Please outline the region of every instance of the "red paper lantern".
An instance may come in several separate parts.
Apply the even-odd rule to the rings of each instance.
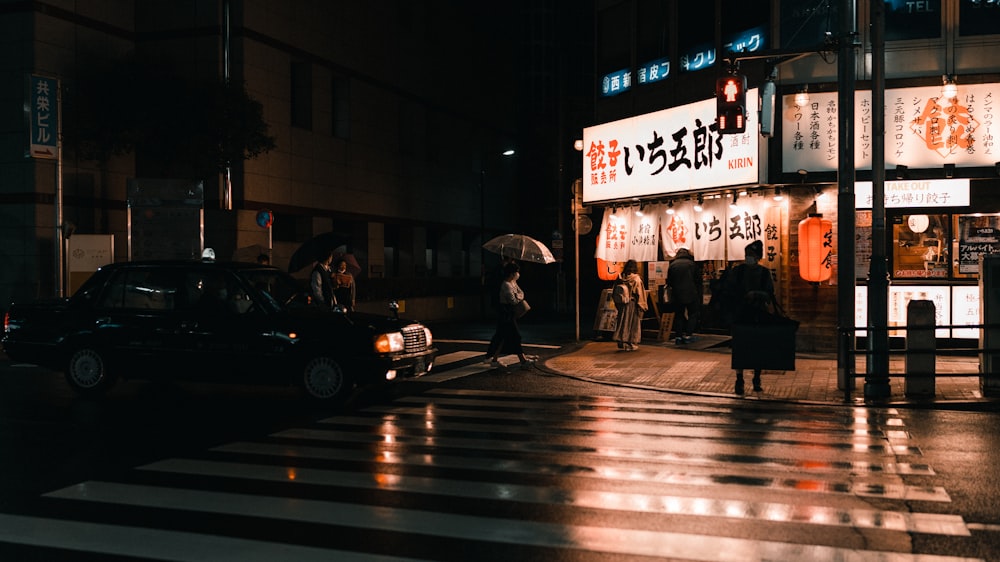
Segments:
[[[618,279],[624,267],[624,262],[608,261],[600,258],[596,258],[597,266],[597,271],[599,279],[606,281],[613,281]]]
[[[822,214],[810,214],[808,218],[800,221],[798,228],[799,260],[800,275],[806,282],[817,283],[830,279],[832,273],[832,263],[833,245],[832,224],[830,220],[822,218]]]
[[[624,266],[624,262],[607,261],[597,257],[597,267],[599,279],[606,281],[612,281],[618,279]]]

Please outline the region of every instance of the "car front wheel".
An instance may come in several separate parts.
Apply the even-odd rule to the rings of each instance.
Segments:
[[[114,384],[115,379],[109,371],[104,356],[98,351],[92,348],[80,348],[70,356],[65,374],[65,378],[69,384],[76,392],[87,395],[101,394],[109,389]]]
[[[337,362],[330,357],[320,356],[307,361],[302,373],[302,386],[305,392],[310,398],[326,402],[331,402],[344,399],[353,386],[349,378]]]

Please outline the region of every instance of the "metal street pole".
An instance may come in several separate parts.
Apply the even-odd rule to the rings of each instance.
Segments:
[[[573,181],[573,228],[575,236],[574,245],[574,305],[575,327],[575,337],[576,341],[580,341],[580,254],[579,250],[580,236],[579,230],[580,226],[580,207],[582,203],[582,177]],[[574,141],[574,149],[582,154],[584,146],[582,137]]]
[[[855,358],[853,352],[855,344],[855,334],[853,328],[855,323],[854,310],[856,273],[855,262],[855,200],[854,135],[856,59],[855,47],[856,25],[854,0],[840,0],[839,12],[838,91],[838,277],[838,322],[840,338],[838,342],[838,388],[848,394],[855,386]]]
[[[888,270],[886,248],[886,223],[884,185],[885,176],[884,137],[885,104],[884,99],[884,72],[885,60],[884,37],[884,2],[873,1],[870,9],[871,23],[872,73],[872,193],[872,247],[868,291],[868,326],[867,365],[864,395],[866,400],[884,400],[890,396],[888,342]]]
[[[486,267],[485,262],[486,256],[486,252],[482,245],[486,243],[485,236],[485,177],[486,173],[484,164],[485,152],[482,152],[480,162],[480,181],[479,185],[480,191],[480,283],[480,318],[486,320],[486,314],[487,291],[486,282]]]

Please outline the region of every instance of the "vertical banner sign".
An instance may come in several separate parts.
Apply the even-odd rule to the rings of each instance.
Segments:
[[[59,126],[58,119],[58,93],[59,83],[57,79],[43,76],[31,75],[29,81],[29,118],[30,146],[29,155],[33,158],[56,159],[57,155]]]

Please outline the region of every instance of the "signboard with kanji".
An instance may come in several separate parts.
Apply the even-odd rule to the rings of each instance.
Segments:
[[[36,75],[31,75],[29,79],[28,106],[29,130],[29,156],[35,158],[56,159],[58,155],[59,122],[58,98],[59,81],[54,78]]]

